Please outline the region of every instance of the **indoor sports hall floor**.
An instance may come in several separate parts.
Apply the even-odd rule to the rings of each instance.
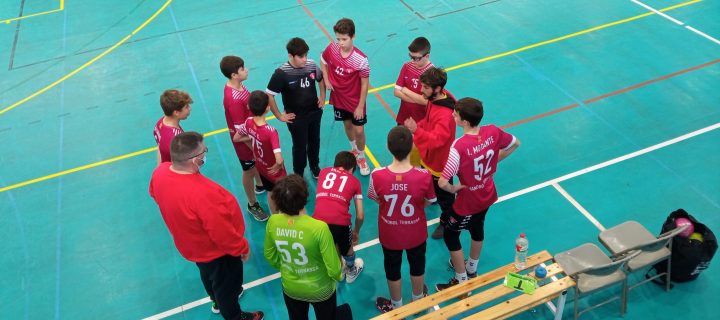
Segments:
[[[286,59],[285,42],[295,35],[306,39],[316,60],[333,35],[332,26],[341,16],[353,18],[357,27],[356,45],[369,56],[371,67],[367,133],[374,166],[390,163],[384,140],[399,104],[391,91],[412,39],[423,35],[432,42],[431,61],[450,70],[447,88],[458,97],[472,96],[481,99],[487,108],[484,123],[499,124],[522,141],[520,149],[501,164],[495,178],[502,199],[488,213],[480,273],[511,262],[515,237],[522,231],[528,234],[531,254],[544,249],[556,253],[596,239],[600,230],[633,218],[657,233],[668,213],[682,207],[719,233],[720,227],[720,0],[687,1],[681,0],[484,0],[319,1],[141,0],[85,1],[73,0],[0,0],[0,43],[0,319],[220,319],[211,313],[195,265],[180,257],[146,188],[156,161],[152,128],[162,113],[157,100],[165,88],[188,90],[195,100],[191,117],[182,124],[185,130],[208,133],[209,156],[202,172],[234,193],[243,207],[247,204],[240,183],[241,170],[226,132],[221,99],[224,80],[217,65],[223,55],[240,55],[250,69],[248,89],[264,89],[273,70]],[[713,302],[720,291],[719,260],[694,282],[678,285],[668,294],[651,283],[631,293],[626,319],[720,319],[720,310]],[[365,270],[354,284],[338,284],[338,301],[350,303],[357,320],[375,316],[374,297],[388,294],[377,237],[377,204],[365,201],[367,215],[358,256],[365,259]],[[245,269],[246,292],[240,303],[246,310],[264,310],[268,319],[287,319],[277,275],[261,255],[265,225],[246,216],[247,234],[254,254]],[[335,152],[349,148],[342,129],[326,109],[322,126],[321,166],[331,165]],[[447,268],[448,253],[441,241],[428,240],[427,283],[432,286],[453,276]],[[584,319],[620,318],[616,303],[583,315]],[[284,124],[271,120],[279,129],[285,159],[290,163],[290,137]],[[548,318],[545,307],[516,318]],[[440,210],[435,206],[428,209],[428,218],[437,218]],[[409,301],[409,279],[405,279],[405,302]],[[366,189],[369,178],[359,177]]]

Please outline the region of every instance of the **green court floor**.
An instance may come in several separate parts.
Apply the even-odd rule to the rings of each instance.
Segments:
[[[240,55],[251,70],[245,85],[252,90],[264,89],[274,69],[286,60],[285,42],[296,35],[307,40],[314,60],[331,40],[326,33],[340,17],[351,17],[357,25],[356,45],[369,57],[371,69],[367,133],[374,168],[392,160],[384,145],[400,103],[391,91],[412,39],[423,35],[432,42],[431,61],[448,70],[448,88],[456,97],[479,97],[486,106],[484,123],[495,123],[522,140],[521,148],[501,164],[495,179],[501,200],[489,210],[479,272],[485,272],[511,262],[515,237],[521,232],[528,233],[531,253],[544,250],[556,253],[596,239],[600,230],[633,219],[657,233],[668,213],[681,207],[720,233],[720,40],[720,0],[575,0],[504,0],[296,1],[164,0],[88,1],[66,0],[0,0],[0,66],[0,270],[0,319],[221,319],[212,314],[195,265],[180,257],[147,188],[156,161],[152,128],[162,113],[157,99],[165,88],[187,90],[195,100],[191,117],[182,123],[185,130],[206,133],[210,154],[202,173],[231,190],[244,208],[246,201],[241,184],[241,170],[227,135],[222,104],[224,81],[217,64],[224,55]],[[651,283],[631,292],[626,319],[720,319],[720,313],[712,302],[720,291],[718,260],[694,282],[679,284],[668,294]],[[365,260],[365,270],[354,284],[338,284],[338,302],[351,304],[356,320],[376,316],[375,297],[388,294],[377,236],[377,204],[366,199],[366,221],[361,233],[359,256]],[[264,311],[267,319],[288,319],[276,273],[262,257],[264,225],[246,214],[246,228],[254,255],[245,267],[246,293],[240,301],[243,309]],[[321,166],[330,166],[336,152],[349,149],[342,127],[327,109],[322,122]],[[447,267],[448,252],[442,241],[428,240],[427,284],[447,281],[453,274]],[[584,320],[620,318],[616,305],[607,305],[582,316]],[[292,163],[290,137],[285,124],[271,120],[278,129],[286,163]],[[521,319],[551,318],[545,307],[516,316]],[[438,218],[440,208],[431,205],[427,217]],[[404,280],[405,302],[410,301],[408,278]],[[600,225],[593,224],[580,210],[587,211]],[[308,171],[305,176],[314,191],[315,184]],[[368,178],[358,176],[367,190]]]

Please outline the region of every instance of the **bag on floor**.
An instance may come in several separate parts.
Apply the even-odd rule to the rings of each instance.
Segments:
[[[670,277],[672,282],[685,282],[695,280],[703,270],[707,269],[718,247],[717,240],[713,232],[705,225],[699,222],[692,216],[682,209],[678,209],[670,214],[663,225],[661,231],[663,233],[670,231],[676,228],[676,219],[681,218],[687,219],[691,221],[694,229],[691,235],[687,236],[678,235],[673,238],[672,242],[671,271]],[[653,265],[646,275],[647,278],[653,270],[658,274],[665,272],[667,269],[667,261],[662,261]],[[664,285],[664,276],[654,280],[657,284]]]

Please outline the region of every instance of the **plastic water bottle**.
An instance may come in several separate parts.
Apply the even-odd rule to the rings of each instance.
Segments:
[[[516,247],[515,245],[516,251],[515,256],[514,265],[516,269],[521,270],[526,267],[526,262],[529,243],[525,235],[525,233],[521,233],[516,240]]]

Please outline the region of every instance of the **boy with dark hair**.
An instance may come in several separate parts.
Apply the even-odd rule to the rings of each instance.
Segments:
[[[427,230],[427,221],[424,208],[436,200],[433,178],[427,170],[417,168],[411,165],[408,158],[413,144],[413,134],[405,127],[397,126],[390,130],[387,140],[387,146],[394,159],[388,167],[375,169],[371,174],[368,197],[378,202],[380,207],[378,217],[379,240],[384,253],[384,266],[391,298],[378,297],[375,305],[382,314],[402,305],[401,276],[402,253],[406,252],[410,270],[412,289],[412,302],[427,295],[427,288],[424,283],[425,261]]]
[[[240,137],[237,132],[238,127],[244,123],[250,115],[248,104],[249,92],[243,83],[248,77],[248,71],[245,67],[243,59],[236,56],[226,56],[221,59],[220,66],[221,72],[228,80],[225,86],[223,103],[226,121],[232,144],[242,168],[242,182],[245,193],[248,200],[248,209],[253,217],[258,221],[264,221],[268,219],[268,214],[262,207],[257,200],[256,194],[266,192],[255,165],[255,161],[252,150],[247,144],[240,141]]]
[[[438,184],[443,190],[458,195],[449,213],[440,222],[445,225],[444,240],[450,254],[450,265],[455,269],[455,276],[446,284],[436,284],[436,290],[442,290],[476,276],[478,263],[484,239],[484,222],[488,209],[498,198],[493,178],[498,162],[510,155],[519,147],[520,141],[514,136],[493,125],[478,126],[483,116],[483,105],[479,100],[472,98],[463,98],[457,102],[453,117],[456,124],[463,129],[463,136],[455,140],[450,149],[449,157]],[[471,237],[470,257],[465,264],[463,251],[459,239],[461,230],[469,230]],[[457,174],[460,184],[456,185],[451,184],[450,179]]]
[[[306,42],[300,38],[291,38],[287,44],[288,61],[275,70],[267,86],[266,93],[268,94],[272,113],[282,122],[286,122],[292,138],[293,172],[302,176],[308,161],[313,178],[317,179],[320,171],[319,165],[320,127],[325,99],[325,87],[321,71],[313,60],[306,58],[309,48]],[[281,94],[284,108],[284,112],[279,112],[275,98],[276,94]],[[317,97],[316,81],[320,89],[320,98]]]
[[[330,44],[323,52],[321,58],[321,66],[326,88],[330,90],[330,102],[333,106],[336,121],[343,121],[345,132],[351,145],[351,152],[356,156],[361,175],[368,175],[370,171],[365,155],[365,146],[366,138],[363,126],[367,123],[366,102],[369,84],[370,69],[367,56],[354,46],[353,42],[355,38],[355,26],[352,20],[345,18],[338,21],[333,28],[337,41]]]
[[[180,125],[180,121],[187,119],[191,112],[191,105],[193,101],[189,94],[183,91],[171,89],[164,91],[160,98],[160,104],[164,114],[156,123],[153,131],[153,135],[158,146],[158,152],[157,156],[158,164],[171,161],[170,152],[170,146],[173,138],[184,131]]]
[[[452,114],[455,106],[455,98],[444,88],[447,82],[447,74],[443,69],[430,67],[420,76],[421,88],[421,95],[417,94],[405,86],[400,90],[413,102],[427,106],[424,118],[417,122],[412,118],[407,118],[403,124],[412,132],[415,145],[420,153],[421,165],[432,174],[436,192],[441,210],[441,219],[450,212],[455,196],[443,190],[438,185],[438,180],[447,160],[450,147],[455,138],[455,125]],[[433,240],[443,238],[444,227],[439,223],[432,235]]]
[[[336,319],[336,283],[341,277],[341,264],[334,247],[331,233],[326,224],[309,216],[305,210],[308,194],[308,185],[301,176],[293,174],[278,180],[272,195],[279,211],[271,217],[267,224],[264,245],[264,256],[273,267],[280,270],[283,295],[290,319],[308,319],[309,304],[312,305],[317,319]]]
[[[170,148],[172,162],[161,163],[153,172],[149,187],[149,194],[157,204],[163,219],[174,241],[176,248],[185,259],[196,263],[204,287],[212,302],[211,309],[213,313],[221,313],[225,319],[248,319],[259,320],[263,319],[263,312],[243,312],[238,302],[238,296],[242,293],[243,267],[250,255],[250,247],[247,240],[244,236],[245,226],[242,212],[234,195],[218,184],[205,177],[200,171],[206,162],[207,148],[203,141],[203,136],[196,132],[184,132],[173,138]]]
[[[333,167],[326,168],[320,171],[316,196],[315,213],[313,217],[327,223],[333,236],[333,240],[338,249],[338,253],[343,259],[345,266],[343,270],[343,274],[347,283],[353,283],[364,267],[364,261],[356,256],[353,246],[359,242],[359,232],[364,220],[364,213],[362,199],[362,187],[360,182],[353,174],[356,167],[356,160],[354,155],[347,151],[341,151],[336,155]],[[351,223],[350,205],[353,198],[356,210],[354,229]]]
[[[395,84],[394,95],[401,100],[399,110],[396,119],[397,125],[403,125],[406,118],[413,118],[416,122],[421,120],[425,114],[425,105],[416,103],[413,100],[402,93],[402,88],[406,87],[413,92],[417,94],[421,94],[421,84],[419,79],[423,72],[429,68],[435,66],[429,61],[431,45],[429,41],[424,37],[418,37],[412,41],[410,45],[408,46],[410,61],[404,63],[401,69],[397,80]]]
[[[275,213],[276,209],[272,194],[274,184],[279,180],[287,175],[283,163],[278,133],[275,128],[266,123],[265,115],[270,109],[268,96],[264,91],[256,90],[251,93],[248,100],[248,104],[252,117],[247,119],[238,129],[239,141],[243,142],[250,141],[260,177],[263,183],[264,187],[268,192],[268,203],[271,213]]]

